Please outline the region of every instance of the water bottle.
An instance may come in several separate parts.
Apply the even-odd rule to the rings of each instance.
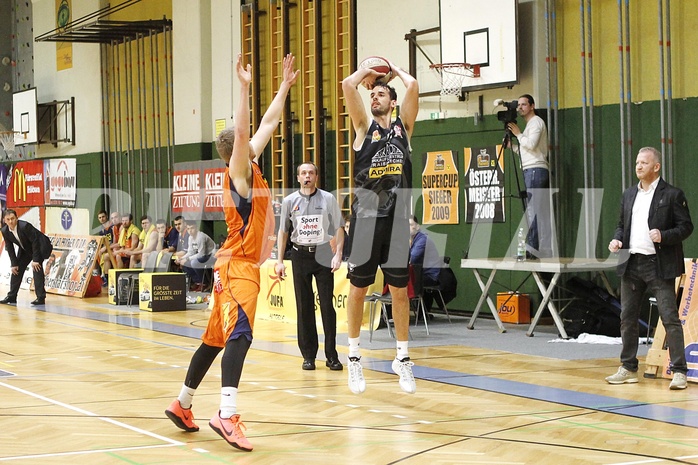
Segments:
[[[526,254],[526,246],[524,233],[521,227],[518,232],[518,240],[516,257],[517,261],[524,261]]]

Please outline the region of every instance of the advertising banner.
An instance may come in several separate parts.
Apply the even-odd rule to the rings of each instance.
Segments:
[[[69,41],[57,41],[56,46],[56,70],[60,71],[73,68],[73,44]],[[55,23],[58,28],[65,28],[72,20],[72,0],[55,0],[56,21]]]
[[[464,190],[466,198],[466,223],[486,222],[505,223],[504,196],[504,157],[497,158],[501,145],[484,147],[464,148],[465,185]]]
[[[290,260],[285,260],[286,272],[286,278],[280,278],[275,271],[275,260],[267,260],[260,268],[260,292],[258,296],[256,313],[257,317],[266,320],[282,321],[295,324],[297,320],[296,302],[294,289],[292,265]],[[337,332],[347,332],[347,303],[350,284],[347,275],[346,262],[334,274],[334,281],[333,302],[337,317]],[[368,287],[367,294],[382,293],[382,287],[383,279],[382,272],[378,270],[375,283]],[[368,329],[369,319],[369,304],[365,303],[362,328]],[[317,322],[322,322],[319,313],[319,303],[314,280],[313,287],[315,299],[315,309],[318,314]],[[381,312],[379,307],[374,315],[374,329],[378,327]],[[318,330],[322,331],[321,324]]]
[[[45,234],[60,234],[74,236],[81,236],[90,235],[91,214],[89,210],[84,208],[48,207],[44,208],[46,220],[45,224],[46,226]]]
[[[227,179],[225,164],[220,160],[208,162],[202,162],[205,184],[205,194],[203,197],[203,214],[202,219],[210,220],[219,219],[224,219],[223,208],[223,183]]]
[[[225,165],[220,159],[210,161],[189,162],[175,163],[173,175],[172,210],[174,215],[182,215],[187,218],[207,220],[224,220],[222,195],[223,191],[223,183],[225,179]]]
[[[679,305],[679,318],[683,328],[684,335],[685,351],[688,368],[687,377],[688,381],[698,382],[698,296],[692,295],[698,290],[695,286],[698,279],[698,262],[695,260],[685,260],[685,277],[683,291],[681,301]],[[666,350],[666,355],[662,369],[662,376],[671,379],[672,375],[668,350]]]
[[[45,161],[45,204],[48,206],[62,206],[73,207],[75,206],[77,190],[76,185],[76,159],[51,159]]]
[[[422,177],[423,213],[422,224],[459,224],[459,205],[458,201],[459,187],[458,171],[452,151],[427,152]]]
[[[83,297],[92,276],[92,272],[98,259],[97,252],[105,239],[104,236],[82,236],[52,235],[48,234],[53,246],[53,252],[44,265],[46,277],[45,286],[47,293]]]
[[[163,311],[186,310],[186,275],[183,273],[139,273],[139,309],[154,312]]]
[[[4,164],[0,164],[0,207],[3,212],[6,208],[7,191],[8,183],[9,166]]]
[[[35,206],[43,206],[45,201],[44,196],[44,162],[40,160],[33,160],[31,161],[19,162],[12,167],[8,177],[7,206],[9,208]]]

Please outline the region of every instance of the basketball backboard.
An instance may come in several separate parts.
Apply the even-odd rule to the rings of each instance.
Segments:
[[[518,0],[440,0],[440,38],[442,63],[468,63],[472,65],[480,65],[480,77],[466,79],[463,84],[463,91],[472,91],[490,88],[505,87],[517,84],[519,79],[518,52]]]
[[[27,90],[13,93],[13,130],[17,132],[15,140],[15,145],[36,144],[38,140],[37,99],[37,92],[35,87]]]

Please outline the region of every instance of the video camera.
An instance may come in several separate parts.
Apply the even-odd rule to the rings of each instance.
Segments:
[[[506,110],[496,112],[498,120],[506,124],[511,123],[516,123],[517,118],[518,114],[517,107],[518,109],[518,101],[514,100],[510,102],[502,101],[496,101],[507,108]]]

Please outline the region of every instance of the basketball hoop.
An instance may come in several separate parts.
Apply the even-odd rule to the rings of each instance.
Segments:
[[[10,157],[14,154],[15,146],[15,131],[0,131],[0,141],[6,154]]]
[[[430,65],[430,68],[435,70],[441,75],[441,96],[461,96],[462,92],[463,83],[466,77],[473,78],[480,77],[480,65],[471,65],[467,63],[439,63]]]

